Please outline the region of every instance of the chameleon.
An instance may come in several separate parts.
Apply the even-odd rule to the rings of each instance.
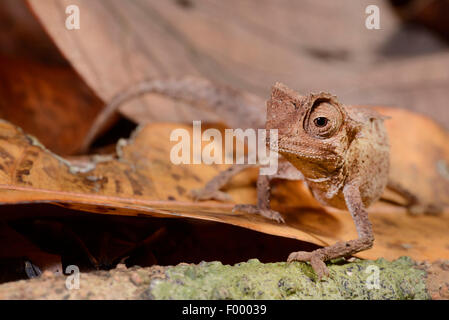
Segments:
[[[273,179],[302,180],[309,188],[314,196],[321,204],[349,211],[355,224],[359,238],[341,242],[309,252],[300,251],[291,253],[286,260],[309,262],[320,279],[329,275],[325,262],[337,258],[349,256],[372,247],[374,242],[374,235],[368,215],[367,208],[381,197],[386,186],[404,196],[408,201],[409,212],[438,212],[438,208],[424,205],[420,199],[398,184],[389,180],[390,154],[389,138],[383,122],[388,118],[369,108],[344,105],[338,101],[337,97],[325,92],[302,95],[280,83],[275,83],[271,90],[271,94],[266,104],[265,129],[278,129],[277,147],[274,151],[279,153],[278,171],[272,175],[259,175],[257,179],[257,205],[236,204],[233,210],[257,214],[280,223],[285,223],[282,214],[270,208],[270,184]],[[238,104],[248,101],[240,96],[238,91],[222,90],[217,86],[202,79],[186,78],[166,80],[150,80],[140,83],[115,97],[99,116],[88,136],[90,140],[94,137],[109,116],[122,104],[130,99],[146,93],[157,93],[193,103],[205,100],[218,112],[229,111],[235,117],[239,114],[245,116],[251,126],[263,126],[262,115],[250,108],[243,110],[238,109]],[[228,201],[232,200],[229,195],[221,190],[237,173],[255,165],[249,164],[235,164],[211,179],[203,188],[191,191],[191,196],[195,201],[209,200]],[[273,143],[267,140],[267,146],[272,147]]]
[[[383,123],[385,117],[370,109],[346,106],[339,103],[335,96],[324,92],[303,96],[280,83],[276,83],[271,90],[271,96],[267,102],[267,112],[266,129],[278,129],[278,152],[282,158],[279,162],[277,174],[269,176],[259,174],[257,184],[257,205],[237,205],[234,210],[256,213],[279,222],[284,222],[281,214],[271,209],[269,203],[270,180],[277,178],[293,180],[303,180],[307,185],[316,199],[322,204],[349,211],[354,221],[358,235],[357,239],[339,243],[309,252],[294,252],[289,255],[288,261],[308,261],[320,278],[328,273],[325,261],[354,254],[372,247],[374,239],[373,231],[366,208],[379,199],[388,183],[389,163],[389,155],[390,151],[387,133]],[[226,198],[219,189],[225,185],[238,170],[232,168],[211,180],[204,188],[193,192],[194,198],[199,200],[214,199],[222,200]]]

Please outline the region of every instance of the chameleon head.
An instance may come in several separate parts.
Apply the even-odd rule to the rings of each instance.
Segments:
[[[270,98],[267,103],[267,116],[266,129],[278,129],[278,152],[289,161],[307,177],[317,179],[325,177],[341,168],[344,164],[344,157],[345,153],[358,130],[358,124],[350,118],[342,105],[337,101],[335,97],[327,93],[311,94],[307,96],[303,96],[280,83],[276,83],[272,89]]]

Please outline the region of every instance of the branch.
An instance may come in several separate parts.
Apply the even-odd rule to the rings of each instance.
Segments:
[[[444,298],[448,288],[440,285],[449,282],[449,261],[443,261],[432,264],[418,264],[406,256],[391,262],[381,259],[375,261],[365,260],[358,260],[349,263],[339,260],[329,265],[330,277],[318,281],[310,265],[303,263],[261,263],[256,259],[234,265],[223,265],[219,262],[201,263],[197,265],[183,263],[176,266],[165,267],[157,266],[146,268],[135,267],[127,269],[123,264],[114,270],[82,273],[80,277],[80,290],[70,290],[66,289],[66,281],[72,279],[64,276],[43,275],[39,278],[8,283],[0,285],[0,299],[419,299]],[[377,286],[375,281],[377,272],[379,276]]]

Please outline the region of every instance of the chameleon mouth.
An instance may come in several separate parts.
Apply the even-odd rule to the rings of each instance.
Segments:
[[[318,152],[305,146],[301,144],[295,143],[294,144],[285,142],[279,141],[279,145],[276,151],[281,154],[298,158],[309,159],[317,159],[333,161],[337,161],[341,158],[339,156],[330,154],[322,153],[317,154]]]

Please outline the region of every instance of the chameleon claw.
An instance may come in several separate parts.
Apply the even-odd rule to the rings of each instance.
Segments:
[[[407,211],[410,215],[414,216],[425,215],[439,216],[443,212],[443,208],[440,206],[431,204],[425,205],[427,204],[414,204],[407,207]]]
[[[300,251],[296,252],[292,252],[288,257],[287,262],[297,261],[306,262],[310,260],[312,253],[310,252],[303,251]]]
[[[324,276],[329,276],[329,271],[325,263],[322,254],[316,250],[311,252],[300,251],[296,252],[292,252],[288,257],[287,262],[298,261],[305,262],[309,262],[317,275],[320,281]]]

